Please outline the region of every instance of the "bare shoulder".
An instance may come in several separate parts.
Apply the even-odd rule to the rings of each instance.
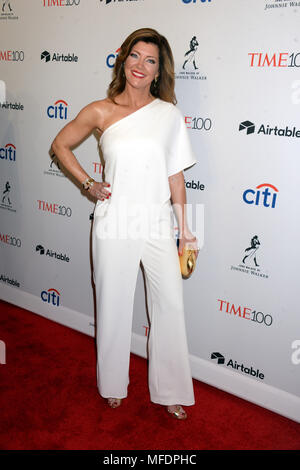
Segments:
[[[106,121],[107,117],[111,111],[112,104],[107,98],[100,100],[94,101],[88,104],[81,109],[76,118],[77,122],[88,122],[93,124],[93,127],[102,132],[103,126]]]
[[[89,106],[100,112],[105,113],[113,105],[112,101],[107,98],[103,99],[91,102],[88,106]]]
[[[100,100],[94,101],[86,105],[81,111],[83,111],[86,113],[95,115],[96,114],[100,116],[105,114],[107,109],[108,105],[107,99],[104,99]]]
[[[116,104],[111,101],[110,99],[106,98],[104,99],[95,101],[91,103],[87,106],[92,114],[97,117],[98,126],[97,127],[101,134],[106,126],[107,120],[108,122],[113,114],[114,114],[115,110]]]

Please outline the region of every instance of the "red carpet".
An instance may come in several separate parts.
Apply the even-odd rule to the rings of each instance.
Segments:
[[[56,449],[131,450],[199,450],[203,449],[220,450],[284,450],[300,449],[300,424],[195,380],[196,405],[188,408],[188,420],[180,422],[167,415],[164,407],[150,403],[147,382],[147,361],[131,354],[129,395],[120,408],[111,410],[98,393],[96,386],[96,366],[95,343],[93,338],[70,329],[27,311],[0,301],[0,339],[6,343],[6,364],[0,365],[1,384],[0,395],[1,401],[0,450]]]

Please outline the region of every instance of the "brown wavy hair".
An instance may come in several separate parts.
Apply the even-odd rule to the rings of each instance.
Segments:
[[[150,91],[152,95],[175,105],[177,102],[174,89],[175,87],[174,61],[172,51],[166,38],[153,29],[149,28],[141,28],[130,34],[125,40],[121,46],[117,57],[115,63],[113,71],[113,79],[110,84],[108,89],[107,96],[114,102],[115,102],[114,98],[118,95],[125,89],[126,79],[124,72],[123,64],[129,55],[133,47],[137,42],[142,41],[148,43],[152,43],[157,45],[159,50],[159,76],[157,82],[153,80],[150,87]]]

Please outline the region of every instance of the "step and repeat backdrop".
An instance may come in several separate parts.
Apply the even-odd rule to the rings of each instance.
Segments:
[[[105,97],[120,44],[133,30],[143,27],[155,28],[168,38],[174,54],[178,106],[183,114],[198,163],[184,173],[188,200],[192,207],[189,216],[190,227],[198,237],[201,249],[196,271],[184,284],[186,320],[192,371],[195,378],[300,422],[300,309],[299,305],[300,227],[300,32],[300,2],[281,0],[5,0],[0,0],[0,254],[0,294],[2,299],[92,336],[95,328],[95,300],[91,261],[91,230],[95,204],[50,154],[50,146],[58,131],[88,103]],[[135,295],[132,341],[132,352],[146,357],[148,325],[143,273],[140,269]],[[103,165],[98,147],[99,136],[95,131],[73,151],[89,175],[101,181]],[[18,345],[7,344],[6,353],[9,362],[9,349]]]

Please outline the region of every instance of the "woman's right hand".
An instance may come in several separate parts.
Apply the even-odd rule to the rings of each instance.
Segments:
[[[106,182],[94,182],[93,184],[88,191],[93,197],[99,200],[101,200],[108,199],[111,195],[110,188],[110,184]]]

